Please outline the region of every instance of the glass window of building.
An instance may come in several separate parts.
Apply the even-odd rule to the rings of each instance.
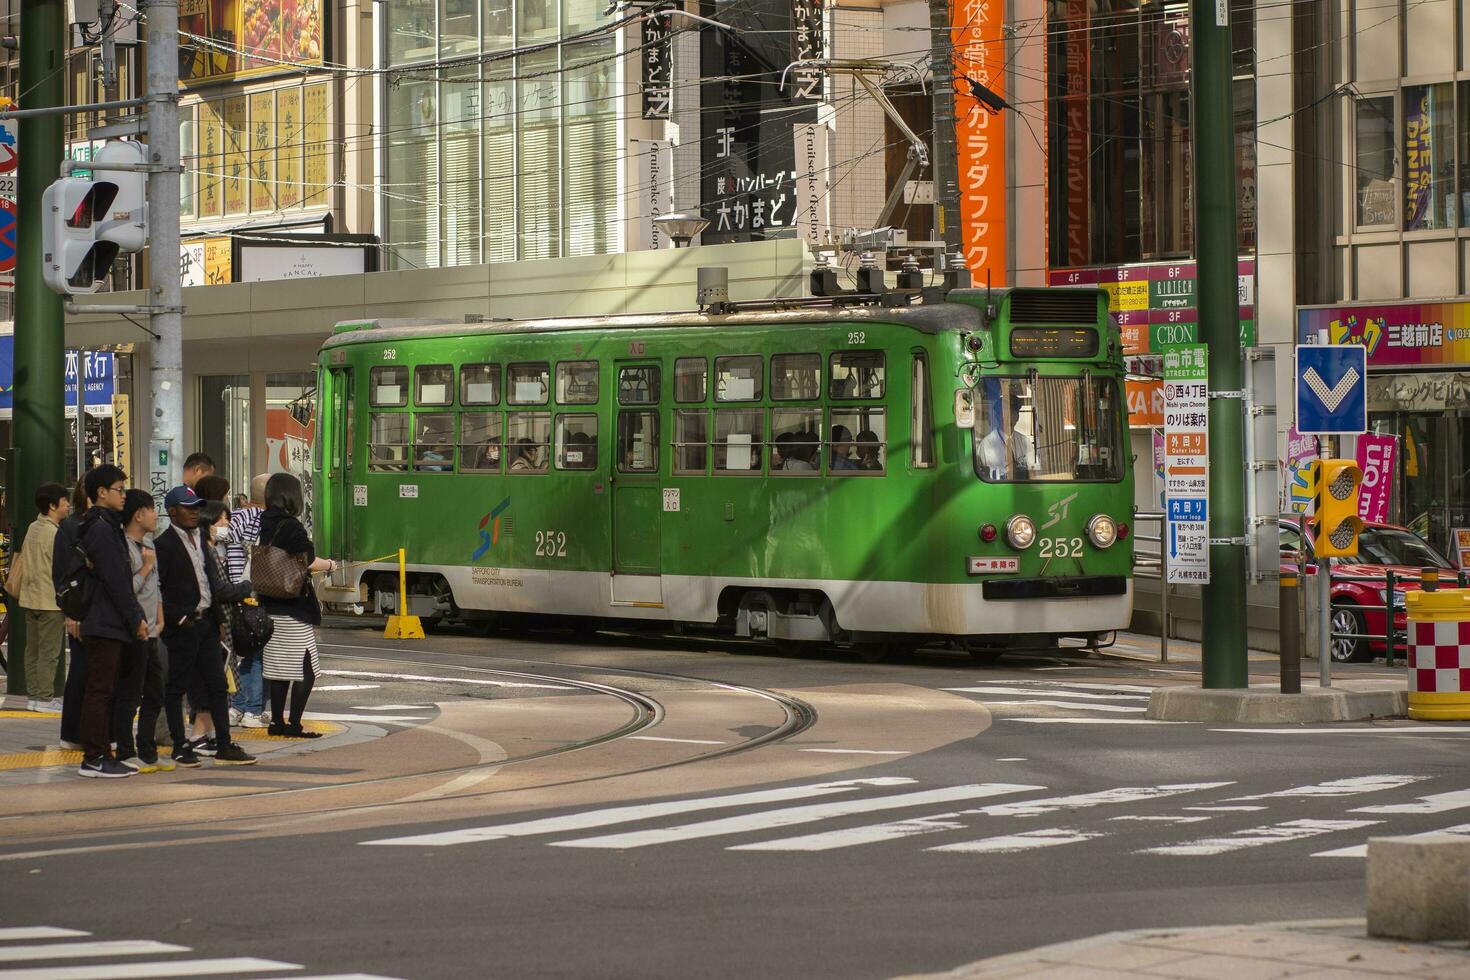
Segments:
[[[1355,100],[1355,159],[1356,223],[1360,226],[1392,226],[1395,222],[1396,209],[1394,100],[1392,96],[1377,96]]]
[[[481,203],[480,144],[482,90],[478,64],[445,69],[439,89],[441,94],[440,173],[442,212],[440,216],[441,258],[443,264],[455,266],[480,263],[481,221],[482,207]]]
[[[440,263],[438,220],[440,186],[437,97],[436,82],[404,77],[398,84],[386,88],[387,117],[385,138],[388,174],[382,188],[390,241],[389,247],[390,265],[396,268],[437,267]]]
[[[479,0],[439,0],[439,48],[441,57],[446,58],[477,53],[479,49]]]
[[[1430,85],[1406,86],[1403,91],[1404,105],[1402,129],[1404,179],[1403,226],[1406,231],[1455,228],[1460,224],[1456,182],[1454,126],[1454,87],[1451,82]]]

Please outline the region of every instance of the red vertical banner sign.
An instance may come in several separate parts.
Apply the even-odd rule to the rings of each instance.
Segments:
[[[967,264],[977,284],[1006,284],[1006,133],[1003,115],[993,114],[971,94],[971,79],[1005,98],[1004,71],[1006,60],[1003,0],[954,0],[952,7],[952,38],[956,99],[956,142],[960,198],[961,241]]]
[[[1065,0],[1065,18],[1061,25],[1064,66],[1064,92],[1060,107],[1064,122],[1066,252],[1068,264],[1076,266],[1087,265],[1090,260],[1090,101],[1089,0]]]

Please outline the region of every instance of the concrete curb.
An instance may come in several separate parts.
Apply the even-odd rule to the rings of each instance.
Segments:
[[[1407,715],[1407,693],[1403,690],[1356,691],[1343,689],[1305,690],[1300,694],[1286,694],[1265,690],[1205,690],[1196,688],[1173,687],[1156,689],[1152,694],[1145,718],[1153,720],[1274,724],[1339,722],[1398,717]]]

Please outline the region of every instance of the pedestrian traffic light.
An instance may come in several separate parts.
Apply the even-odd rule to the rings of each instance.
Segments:
[[[147,146],[137,142],[115,141],[103,145],[92,158],[94,178],[65,177],[49,185],[43,196],[43,278],[49,288],[64,295],[95,292],[101,287],[120,252],[139,252],[147,245],[146,173],[140,170],[108,170],[108,164],[139,168],[147,162]]]
[[[117,184],[111,181],[68,177],[59,179],[48,186],[42,197],[43,234],[43,279],[48,287],[59,294],[93,293],[102,285],[119,251],[117,243],[97,239],[98,223],[110,217],[110,209],[118,191]]]
[[[1364,525],[1358,514],[1358,497],[1363,475],[1359,467],[1351,460],[1339,459],[1325,459],[1316,464],[1315,486],[1317,491],[1315,513],[1311,518],[1315,555],[1320,558],[1355,556],[1358,552],[1358,537]]]

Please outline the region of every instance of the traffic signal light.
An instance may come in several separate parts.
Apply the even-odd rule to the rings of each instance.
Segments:
[[[1316,508],[1311,520],[1314,531],[1314,551],[1318,558],[1355,556],[1358,552],[1358,536],[1364,525],[1358,514],[1358,496],[1363,473],[1353,461],[1342,459],[1325,459],[1316,464]]]
[[[95,178],[65,177],[49,185],[43,196],[43,278],[50,289],[61,294],[91,293],[100,289],[119,253],[141,251],[147,243],[146,172],[108,171],[105,164],[143,165],[147,160],[147,146],[137,142],[113,141],[102,146],[93,157]]]
[[[49,288],[62,295],[95,292],[106,278],[119,251],[117,243],[97,239],[98,223],[110,217],[110,209],[119,188],[112,181],[67,177],[53,182],[44,192],[42,202],[43,230],[43,278]]]

